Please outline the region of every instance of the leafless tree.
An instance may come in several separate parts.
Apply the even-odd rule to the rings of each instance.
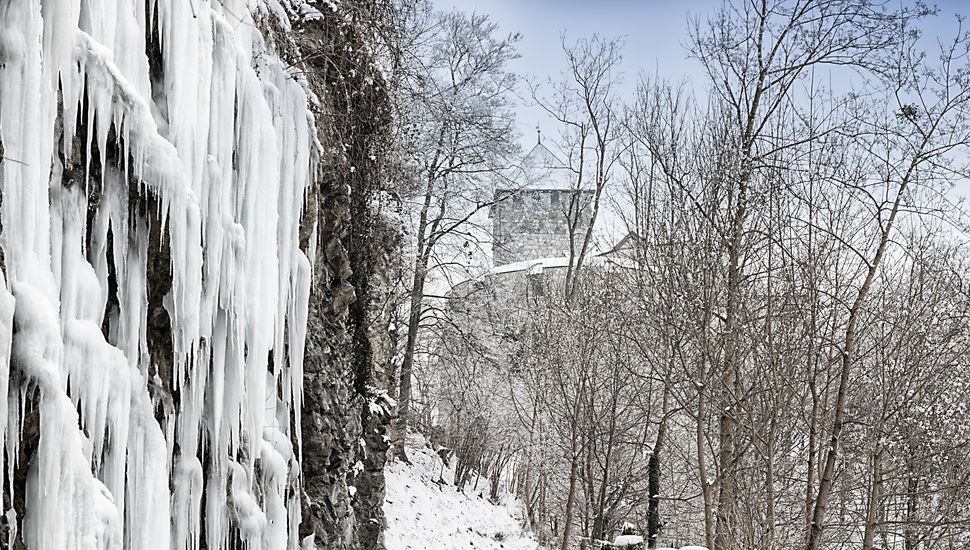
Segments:
[[[400,358],[399,387],[399,432],[405,434],[412,400],[412,372],[419,344],[420,330],[427,314],[426,287],[433,271],[453,268],[455,264],[444,250],[450,245],[478,242],[472,221],[477,213],[488,207],[492,199],[491,188],[516,151],[511,109],[515,77],[508,69],[508,63],[516,57],[517,35],[499,36],[496,24],[484,15],[456,12],[440,13],[427,6],[425,11],[412,18],[412,47],[405,58],[400,90],[403,153],[412,192],[405,200],[413,244],[413,266],[406,287],[407,331]]]
[[[578,285],[576,273],[580,271],[588,259],[594,234],[594,227],[600,214],[604,190],[613,177],[613,171],[622,152],[620,115],[621,107],[618,90],[623,43],[621,39],[606,39],[597,35],[570,43],[564,34],[561,41],[567,64],[566,72],[559,81],[549,82],[547,94],[538,86],[532,86],[532,95],[535,102],[558,123],[558,146],[566,154],[568,167],[574,176],[571,186],[574,192],[565,213],[569,230],[569,261],[564,289],[568,297],[574,296]],[[592,191],[591,204],[585,204],[581,191]]]

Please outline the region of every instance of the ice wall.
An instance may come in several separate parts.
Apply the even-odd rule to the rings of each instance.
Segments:
[[[310,277],[308,260],[298,247],[298,225],[316,151],[307,91],[273,52],[260,29],[269,21],[286,29],[285,10],[267,0],[0,0],[0,116],[3,270],[0,274],[0,425],[8,483],[3,487],[5,507],[15,500],[14,472],[27,467],[25,517],[15,519],[10,534],[35,549],[114,548],[298,548],[300,457],[293,426],[299,426],[303,348]],[[148,264],[157,260],[148,236],[159,229],[171,256],[171,288],[163,302],[172,326],[173,372],[161,372],[148,346]],[[39,414],[39,438],[28,464],[17,464],[27,414]],[[80,150],[84,174],[68,174],[68,162],[77,162]],[[143,207],[148,196],[158,211]]]

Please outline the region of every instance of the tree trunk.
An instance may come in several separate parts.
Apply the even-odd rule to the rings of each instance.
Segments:
[[[835,406],[835,416],[832,427],[830,444],[828,448],[811,523],[809,527],[806,546],[807,550],[818,550],[821,545],[824,517],[827,509],[829,496],[833,482],[841,435],[845,422],[845,412],[850,372],[853,365],[857,323],[863,305],[877,273],[884,255],[903,196],[916,169],[918,160],[914,159],[902,180],[891,209],[890,214],[882,231],[876,253],[868,269],[866,277],[849,311],[849,317],[845,331],[841,370]]]
[[[740,339],[738,318],[741,295],[741,274],[740,257],[746,196],[746,183],[742,183],[738,195],[738,204],[733,224],[729,255],[729,265],[727,287],[728,300],[725,323],[726,341],[724,368],[721,374],[721,392],[725,395],[726,403],[722,401],[720,406],[719,429],[717,523],[714,550],[726,550],[732,547],[738,519],[737,502],[737,467],[739,462],[738,449],[738,415],[740,411]]]
[[[880,497],[880,490],[882,482],[882,449],[877,442],[877,448],[872,457],[872,477],[868,499],[866,520],[864,529],[863,550],[873,550],[874,544],[874,539],[878,517],[878,509]]]
[[[420,256],[416,262],[410,301],[407,337],[401,366],[398,398],[399,402],[399,428],[402,432],[402,438],[406,433],[411,410],[412,384],[412,376],[415,350],[417,345],[418,331],[421,316],[423,300],[424,276],[423,272],[425,267]]]
[[[399,439],[394,446],[396,456],[408,461],[405,449],[406,437],[411,409],[413,365],[423,305],[424,288],[428,264],[428,250],[430,246],[428,241],[429,215],[434,197],[434,177],[429,175],[425,188],[424,201],[420,213],[416,236],[417,246],[412,283],[410,291],[410,300],[407,335],[399,377],[397,435]],[[434,168],[430,168],[429,173],[433,174]],[[443,137],[439,135],[439,144]]]
[[[768,439],[768,446],[766,454],[766,470],[765,475],[767,511],[766,512],[766,550],[773,550],[775,547],[776,526],[775,491],[774,486],[775,482],[774,461],[774,446],[775,434],[777,427],[777,411],[771,418]]]
[[[579,460],[578,453],[574,450],[571,457],[570,469],[570,473],[565,511],[565,515],[561,546],[561,550],[568,550],[572,527],[572,519],[575,500],[576,487],[578,480],[578,470]]]
[[[696,434],[696,445],[699,479],[703,499],[704,509],[705,542],[708,548],[714,548],[715,538],[712,488],[708,478],[704,448],[705,444],[705,430],[706,400],[701,387],[698,399],[698,414]]]
[[[904,530],[904,550],[916,550],[918,542],[917,535],[914,528],[915,522],[917,521],[918,501],[919,478],[911,473],[907,480],[906,524]]]
[[[648,547],[651,549],[656,548],[661,528],[659,505],[661,464],[660,459],[660,454],[666,427],[663,420],[658,429],[657,437],[648,462],[648,500],[647,523]]]

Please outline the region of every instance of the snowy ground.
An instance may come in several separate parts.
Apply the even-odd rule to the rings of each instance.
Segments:
[[[538,544],[521,529],[521,512],[517,501],[507,497],[502,504],[493,505],[484,497],[479,497],[479,491],[487,495],[487,487],[480,483],[478,492],[467,489],[464,495],[450,483],[454,473],[448,468],[442,469],[442,462],[421,437],[409,438],[407,454],[413,465],[397,462],[388,465],[386,472],[387,489],[384,508],[387,518],[386,545],[388,550],[463,550],[470,549],[537,550]],[[447,483],[435,483],[442,476]]]

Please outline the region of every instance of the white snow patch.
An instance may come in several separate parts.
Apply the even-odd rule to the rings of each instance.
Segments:
[[[522,271],[526,271],[531,274],[537,273],[541,273],[543,269],[565,268],[569,266],[569,259],[565,257],[554,257],[550,258],[544,258],[532,260],[525,260],[502,265],[494,268],[489,274],[502,274]]]
[[[408,456],[412,462],[410,466],[401,462],[389,463],[386,469],[386,494],[384,508],[387,519],[386,550],[437,550],[468,549],[538,550],[538,543],[523,530],[520,503],[509,495],[504,495],[500,504],[491,504],[484,495],[488,492],[480,483],[478,491],[459,492],[450,482],[453,477],[453,470],[444,466],[441,460],[420,436],[409,439]],[[439,483],[442,478],[447,481]]]

